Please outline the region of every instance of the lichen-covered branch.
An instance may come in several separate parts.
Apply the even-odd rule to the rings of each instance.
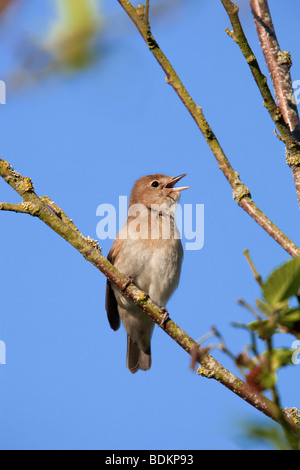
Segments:
[[[154,304],[147,294],[139,289],[112,265],[102,254],[96,242],[88,237],[84,237],[71,220],[48,196],[40,197],[35,193],[31,179],[22,176],[13,169],[8,162],[0,159],[0,176],[24,199],[20,205],[2,205],[2,210],[11,210],[12,206],[16,209],[22,206],[26,207],[26,213],[37,217],[69,243],[100,271],[131,300],[142,309],[175,341],[200,364],[199,374],[208,378],[213,378],[242,398],[264,414],[276,421],[281,417],[276,406],[267,398],[253,389],[247,384],[226,369],[184,331],[170,318],[163,324],[164,315],[160,307]],[[283,411],[286,422],[292,432],[298,434],[300,428],[288,412]]]
[[[19,213],[30,214],[30,208],[28,208],[28,205],[24,201],[18,204],[14,204],[10,203],[0,202],[0,211],[6,211]]]
[[[196,104],[187,91],[176,72],[167,58],[158,45],[151,31],[149,21],[145,17],[145,9],[141,4],[136,8],[127,0],[118,0],[121,5],[137,27],[148,47],[166,74],[167,78],[167,82],[171,85],[197,124],[216,159],[219,167],[228,181],[233,191],[233,196],[237,203],[275,240],[293,257],[300,256],[300,249],[277,227],[268,218],[258,207],[251,198],[250,190],[241,181],[238,173],[232,167],[211,127],[205,118],[202,108]]]
[[[283,115],[285,121],[292,132],[296,131],[299,137],[299,117],[295,101],[290,72],[290,68],[292,64],[290,54],[286,51],[281,51],[272,20],[267,0],[250,0],[250,2],[259,39],[272,80],[276,97],[280,110]]]
[[[279,109],[290,131],[290,135],[294,145],[286,145],[286,159],[293,173],[294,181],[299,204],[300,206],[300,126],[298,110],[295,101],[290,70],[292,63],[290,55],[287,51],[281,50],[276,34],[269,8],[268,0],[250,0],[250,2],[259,39],[270,74],[274,88],[275,94]],[[283,135],[282,135],[284,142],[286,141]]]
[[[233,30],[227,32],[239,46],[250,68],[254,78],[264,100],[264,104],[274,122],[279,134],[280,139],[285,143],[286,149],[286,160],[292,171],[299,204],[300,206],[300,157],[299,118],[294,96],[290,73],[291,61],[290,55],[285,51],[281,51],[279,46],[269,10],[267,0],[252,0],[250,1],[260,42],[271,77],[274,87],[277,103],[275,102],[267,82],[267,78],[263,74],[260,69],[258,62],[248,42],[243,30],[239,17],[239,9],[237,5],[230,0],[221,0],[222,3],[230,19]]]
[[[222,3],[229,17],[233,30],[231,31],[227,29],[226,32],[238,45],[249,66],[264,101],[264,104],[276,126],[282,140],[289,147],[293,147],[295,144],[288,125],[280,109],[274,99],[268,84],[266,76],[262,72],[260,68],[256,57],[252,49],[249,44],[242,27],[239,17],[239,7],[230,0],[221,0]],[[298,150],[300,156],[300,147]]]

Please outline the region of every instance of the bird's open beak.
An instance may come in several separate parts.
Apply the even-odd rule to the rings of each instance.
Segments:
[[[182,191],[186,189],[189,189],[189,187],[174,187],[175,184],[183,178],[187,174],[182,174],[182,175],[175,177],[171,178],[171,179],[165,186],[165,188],[171,189],[173,191]]]

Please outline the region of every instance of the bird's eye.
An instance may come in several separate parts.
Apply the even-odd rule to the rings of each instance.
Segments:
[[[151,185],[151,186],[155,188],[159,186],[159,185],[158,181],[153,181]]]

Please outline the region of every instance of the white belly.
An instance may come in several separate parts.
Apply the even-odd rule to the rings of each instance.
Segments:
[[[171,295],[176,288],[179,282],[183,253],[181,242],[179,239],[164,240],[158,240],[151,243],[147,240],[140,239],[136,240],[126,239],[123,243],[123,248],[116,261],[115,266],[126,275],[133,277],[133,282],[141,289],[148,293],[151,299],[159,306],[165,306]]]

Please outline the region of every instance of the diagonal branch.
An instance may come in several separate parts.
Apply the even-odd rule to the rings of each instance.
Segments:
[[[227,34],[237,43],[250,68],[250,69],[264,101],[264,105],[268,111],[281,136],[281,140],[285,143],[287,147],[293,149],[295,146],[295,142],[291,134],[290,129],[279,107],[277,106],[267,82],[267,79],[260,69],[257,59],[252,49],[249,44],[242,27],[239,17],[239,7],[230,0],[221,0],[222,3],[229,17],[233,30],[233,31],[226,30]],[[300,157],[300,149],[298,146],[298,152]]]
[[[273,84],[278,105],[283,115],[285,121],[288,125],[291,131],[299,138],[300,134],[298,111],[295,102],[290,72],[291,64],[292,66],[291,58],[288,52],[281,50],[278,41],[272,20],[267,0],[250,0],[253,15],[260,42]]]
[[[209,378],[213,378],[260,411],[275,421],[279,421],[283,416],[290,430],[296,434],[300,433],[299,427],[295,422],[289,412],[284,410],[279,411],[276,405],[263,395],[254,390],[247,384],[226,369],[174,322],[170,318],[163,324],[164,315],[159,307],[153,303],[147,294],[139,289],[112,265],[101,253],[100,249],[95,241],[83,236],[64,212],[47,197],[39,197],[34,191],[32,181],[13,170],[9,163],[4,161],[0,157],[0,176],[22,197],[26,204],[27,213],[37,217],[69,243],[100,271],[118,288],[130,299],[152,318],[167,334],[189,354],[200,363],[198,374]]]
[[[287,145],[287,152],[286,159],[293,173],[298,200],[300,206],[300,158],[299,154],[300,134],[300,126],[298,110],[295,101],[290,70],[292,63],[290,55],[287,51],[281,51],[274,27],[267,0],[250,0],[250,2],[259,39],[270,74],[273,83],[275,94],[279,108],[289,129],[297,149],[290,149]]]
[[[270,220],[259,208],[254,202],[251,197],[250,191],[241,181],[237,172],[233,169],[222,148],[205,117],[202,108],[197,105],[193,100],[182,83],[176,72],[167,58],[160,48],[151,32],[150,26],[145,17],[145,10],[140,6],[136,8],[127,0],[118,0],[121,5],[134,23],[154,56],[166,74],[167,76],[167,81],[173,88],[193,118],[213,153],[218,163],[219,167],[228,181],[233,191],[233,196],[237,203],[276,241],[293,257],[300,256],[300,249],[274,224]]]

